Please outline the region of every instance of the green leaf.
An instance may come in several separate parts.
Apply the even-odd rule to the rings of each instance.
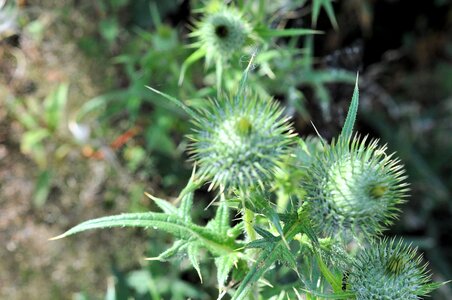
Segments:
[[[265,199],[265,195],[259,194],[253,194],[250,200],[252,206],[249,207],[249,209],[257,213],[259,213],[265,215],[268,219],[274,226],[280,235],[280,236],[284,237],[282,228],[280,222],[279,216],[276,210],[272,205],[272,204],[269,199]]]
[[[127,299],[133,298],[155,300],[163,298],[159,294],[155,283],[149,271],[145,269],[140,270],[132,271],[126,274],[126,278],[127,288],[131,288],[137,292],[138,297],[129,296]],[[152,296],[150,297],[146,297],[149,292]]]
[[[147,151],[155,151],[162,154],[167,155],[175,155],[177,152],[177,147],[171,135],[172,127],[177,122],[175,117],[167,117],[170,112],[163,112],[159,109],[155,107],[155,110],[149,118],[150,119],[155,120],[155,123],[150,123],[147,127],[144,132],[146,143],[146,148],[150,150]],[[172,123],[168,125],[166,121],[171,119]]]
[[[203,227],[192,223],[190,214],[191,214],[194,191],[198,188],[201,182],[195,181],[195,170],[187,185],[181,192],[179,196],[181,203],[179,208],[176,208],[168,202],[162,199],[147,194],[165,213],[148,212],[144,213],[131,213],[114,216],[110,216],[87,221],[80,224],[70,229],[61,235],[53,238],[51,240],[62,238],[70,235],[88,230],[95,229],[117,227],[136,227],[160,229],[171,234],[177,238],[190,243],[199,243],[195,246],[205,248],[215,255],[223,255],[232,253],[242,246],[235,241],[237,235],[231,235],[229,224],[229,215],[225,206],[221,206],[217,214],[219,222],[224,228],[220,231],[210,226]],[[180,247],[184,246],[181,243]]]
[[[218,207],[216,211],[215,217],[208,223],[207,227],[221,234],[227,235],[230,228],[230,219],[229,208],[227,205],[226,200],[224,194],[220,194],[220,202]]]
[[[70,235],[88,230],[94,229],[118,227],[133,227],[152,228],[154,227],[172,234],[177,237],[183,239],[187,239],[202,233],[196,225],[189,226],[177,216],[160,213],[148,212],[146,213],[130,213],[113,216],[109,216],[86,221],[72,228],[61,235],[51,239],[53,240],[66,237]]]
[[[215,262],[218,267],[217,279],[221,290],[232,267],[238,260],[240,254],[237,250],[244,246],[235,240],[241,234],[243,226],[239,223],[234,228],[230,228],[229,209],[224,195],[221,195],[221,200],[214,219],[205,227],[192,223],[191,215],[194,192],[202,183],[195,180],[195,170],[186,186],[179,195],[180,203],[178,209],[165,200],[146,194],[165,212],[161,213],[152,212],[142,213],[132,213],[100,218],[84,222],[70,229],[61,235],[53,238],[51,240],[62,238],[80,232],[92,229],[118,227],[136,227],[160,229],[171,234],[179,239],[168,249],[156,257],[146,259],[164,261],[177,253],[186,252],[189,260],[197,272],[202,282],[202,278],[198,255],[201,248],[205,248],[216,258]]]
[[[215,258],[215,264],[217,268],[217,280],[219,287],[220,290],[224,287],[227,280],[230,272],[232,268],[236,263],[238,260],[238,255],[233,253],[234,254],[225,255]]]
[[[279,259],[278,260],[282,263],[286,265],[295,271],[299,276],[297,269],[297,265],[296,258],[292,252],[286,247],[282,248],[281,248],[279,255]]]
[[[167,201],[163,199],[159,198],[156,197],[148,193],[146,193],[144,194],[152,200],[153,200],[156,205],[165,213],[170,214],[177,214],[178,212],[177,208],[175,207]]]
[[[331,117],[329,109],[331,100],[330,98],[331,98],[327,88],[324,84],[316,83],[312,85],[315,93],[316,98],[319,100],[319,104],[323,114],[326,120],[331,120]]]
[[[265,249],[268,245],[272,243],[272,242],[269,241],[269,239],[257,239],[252,241],[247,244],[246,243],[246,248],[256,248]],[[276,241],[276,236],[275,239]]]
[[[49,240],[53,240],[59,239],[81,232],[93,229],[97,229],[119,227],[135,227],[159,229],[169,233],[176,237],[187,241],[192,240],[198,240],[210,251],[214,253],[225,254],[232,252],[240,246],[228,240],[224,236],[220,235],[213,231],[194,224],[186,222],[176,215],[171,215],[163,213],[148,212],[146,213],[131,213],[113,216],[104,217],[86,221],[70,229],[64,233]]]
[[[207,227],[216,232],[234,241],[243,231],[243,223],[239,223],[233,228],[231,228],[230,223],[230,217],[229,208],[223,192],[220,196],[220,202],[218,207],[214,218],[208,223]],[[236,252],[225,255],[215,257],[215,264],[217,268],[217,280],[220,292],[224,287],[230,272],[233,266],[238,262],[239,256],[239,252]]]
[[[129,299],[130,296],[131,298],[131,292],[127,285],[127,282],[125,274],[123,272],[119,271],[115,265],[112,266],[112,271],[114,278],[115,279],[108,282],[108,288],[106,296],[105,294],[105,298],[106,300]]]
[[[193,194],[192,192],[190,193],[186,193],[186,194],[182,196],[180,207],[178,209],[178,215],[186,222],[191,222],[191,216],[193,200]]]
[[[190,108],[180,100],[173,97],[157,90],[149,86],[147,86],[145,87],[156,93],[162,96],[173,103],[174,104],[185,111],[188,115],[194,119],[197,119],[198,117],[196,113]]]
[[[161,261],[165,261],[167,260],[176,254],[180,252],[184,251],[187,246],[187,242],[182,240],[178,240],[174,242],[172,246],[160,254],[156,257],[145,258],[147,259],[145,260],[150,260],[155,261],[153,260]]]
[[[45,203],[48,197],[50,191],[52,174],[51,174],[50,170],[43,170],[38,176],[34,193],[34,204],[38,207],[42,207]]]
[[[245,299],[252,287],[273,264],[276,260],[282,260],[297,271],[296,268],[296,262],[295,258],[286,245],[285,241],[280,237],[271,237],[268,239],[264,239],[251,242],[247,246],[251,245],[263,249],[256,261],[256,262],[251,268],[237,289],[232,299],[235,300]],[[285,239],[288,243],[299,233],[305,233],[306,229],[310,229],[307,225],[308,220],[302,210],[296,217],[287,218],[288,221],[285,225],[283,230]],[[269,236],[267,233],[261,232],[265,235]]]
[[[199,248],[197,244],[198,243],[192,243],[188,246],[187,251],[188,257],[191,263],[197,272],[201,282],[202,283],[203,281],[200,269],[198,258],[199,252]]]
[[[450,283],[452,280],[449,280],[445,282],[433,282],[426,284],[421,285],[417,291],[416,289],[416,294],[419,295],[427,295],[437,289],[446,284]]]
[[[251,268],[237,289],[232,298],[232,300],[239,300],[243,299],[247,296],[251,289],[253,284],[255,284],[272,265],[278,259],[281,248],[285,249],[285,245],[281,243],[269,243],[268,247],[265,250],[264,249],[256,260],[257,261]]]
[[[312,23],[313,27],[316,27],[317,22],[320,11],[321,8],[325,9],[326,12],[329,18],[331,23],[335,29],[338,29],[338,25],[332,5],[332,0],[315,0],[313,1],[312,14]]]
[[[257,233],[263,237],[261,238],[267,239],[271,239],[276,237],[273,235],[268,231],[258,226],[255,226],[254,228]]]
[[[243,233],[244,229],[244,222],[240,222],[233,227],[227,230],[227,236],[235,239],[241,234]]]
[[[30,131],[25,132],[22,137],[21,144],[21,151],[26,154],[33,153],[34,150],[37,145],[41,143],[44,139],[50,136],[50,132],[47,129],[43,128],[37,128],[37,129]]]
[[[184,62],[182,65],[182,66],[178,83],[180,85],[182,85],[183,79],[184,81],[185,74],[188,68],[194,63],[199,60],[204,56],[206,55],[206,50],[202,47],[201,47],[190,55]]]
[[[256,29],[257,34],[264,38],[279,37],[301,36],[303,35],[322,34],[323,32],[321,31],[309,29],[300,28],[282,29],[278,29],[258,28],[260,29]]]
[[[17,98],[13,101],[9,102],[7,102],[18,121],[28,130],[33,130],[39,127],[40,127],[38,118],[33,114],[33,110],[28,107],[29,106],[28,104],[26,108],[23,103],[24,99]],[[26,103],[33,103],[30,101]]]
[[[66,83],[59,85],[56,90],[49,94],[44,101],[45,113],[45,117],[47,125],[50,131],[55,131],[62,120],[62,117],[64,112],[64,108],[68,98],[69,85]]]
[[[221,96],[221,89],[223,85],[223,64],[222,60],[217,60],[216,63],[216,81],[217,97],[220,98]]]
[[[99,111],[104,108],[108,102],[113,101],[128,99],[132,94],[130,90],[116,90],[109,93],[94,97],[83,104],[78,111],[77,114],[76,120],[79,121],[94,111]]]
[[[319,297],[327,299],[355,299],[355,294],[351,292],[343,292],[331,294],[327,294],[314,291],[305,289],[300,289],[303,291],[308,294],[311,294],[317,297]]]
[[[323,261],[323,260],[320,253],[316,252],[315,254],[317,261],[319,267],[323,275],[328,282],[332,287],[335,293],[339,293],[340,292],[342,287],[341,284],[341,279],[336,276],[331,272]]]
[[[99,24],[99,31],[103,38],[104,38],[110,43],[114,42],[114,41],[117,37],[119,33],[119,28],[120,28],[116,19],[112,18],[106,18],[108,19],[101,20]]]
[[[350,140],[353,132],[353,129],[357,114],[358,110],[359,99],[359,95],[358,82],[359,76],[357,73],[355,86],[351,102],[345,122],[341,132],[340,137],[343,141],[347,141]]]
[[[302,233],[306,235],[316,248],[320,247],[319,241],[316,235],[314,230],[310,218],[309,220],[309,215],[305,208],[305,203],[298,211],[297,213],[286,214],[284,217],[286,221],[285,227],[292,226],[297,233]]]
[[[296,260],[294,256],[286,246],[280,237],[278,242],[267,242],[266,248],[262,251],[260,255],[256,260],[257,262],[252,266],[250,270],[245,277],[236,291],[232,299],[235,300],[245,299],[252,287],[276,261],[280,261],[287,265],[298,273],[296,266]]]
[[[235,99],[238,99],[243,96],[241,95],[244,93],[248,76],[249,73],[253,64],[254,60],[256,56],[256,52],[252,54],[247,67],[243,73],[242,77],[240,81],[238,90],[236,94]]]

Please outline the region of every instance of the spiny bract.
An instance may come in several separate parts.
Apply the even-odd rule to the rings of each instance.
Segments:
[[[386,226],[391,224],[399,210],[396,206],[405,200],[408,185],[402,181],[405,179],[404,171],[398,160],[392,158],[385,153],[386,147],[379,147],[376,140],[366,145],[367,138],[360,139],[356,137],[348,141],[340,138],[329,146],[323,151],[318,153],[316,158],[307,170],[307,177],[303,184],[307,194],[306,199],[311,218],[321,232],[327,236],[335,236],[347,239],[354,237],[361,237],[368,238],[380,233]]]
[[[244,190],[253,186],[264,188],[266,182],[272,179],[278,164],[283,160],[293,139],[292,129],[287,118],[283,116],[283,110],[278,104],[270,99],[261,99],[246,92],[235,98],[224,97],[218,100],[211,100],[206,109],[199,111],[199,116],[194,122],[196,128],[190,137],[193,141],[191,151],[203,177],[212,181],[211,187],[220,185],[225,188],[233,188]]]
[[[406,245],[401,241],[397,242],[393,239],[389,240],[385,239],[379,243],[373,242],[366,248],[359,252],[353,263],[352,270],[349,276],[349,283],[352,290],[356,292],[356,298],[359,300],[377,300],[396,299],[413,300],[425,295],[433,289],[429,287],[430,277],[426,270],[426,264],[423,265],[421,257],[417,255],[416,250]]]
[[[224,6],[214,12],[206,14],[202,20],[197,23],[197,29],[192,32],[191,36],[196,37],[199,41],[193,45],[204,49],[206,54],[206,62],[208,66],[213,61],[229,59],[231,55],[242,49],[250,35],[252,31],[251,25],[245,20],[240,12],[236,9]]]

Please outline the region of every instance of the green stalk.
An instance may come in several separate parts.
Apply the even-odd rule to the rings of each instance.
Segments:
[[[244,195],[241,196],[243,211],[243,217],[242,215],[246,235],[248,239],[248,243],[257,239],[256,232],[253,227],[255,215],[254,212],[247,208],[246,209],[245,203],[245,199]],[[248,300],[254,300],[259,299],[259,293],[256,287],[252,288],[248,296]],[[257,254],[256,249],[248,249],[247,251],[249,256],[252,258],[255,258]],[[251,260],[247,263],[251,266]]]
[[[245,198],[242,196],[243,215],[243,219],[245,231],[247,236],[250,242],[251,241],[256,240],[257,236],[253,226],[255,216],[254,212],[249,209],[245,207]]]

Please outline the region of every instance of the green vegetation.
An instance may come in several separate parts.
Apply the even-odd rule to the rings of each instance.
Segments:
[[[447,121],[452,112],[446,100],[426,114],[419,112],[421,104],[403,103],[419,78],[407,72],[403,80],[395,79],[401,90],[383,91],[379,79],[397,75],[368,63],[360,72],[359,45],[324,55],[320,53],[346,41],[347,25],[342,25],[350,9],[362,16],[356,21],[365,35],[376,3],[344,5],[331,0],[293,1],[196,1],[100,0],[89,3],[70,1],[63,3],[0,2],[0,104],[0,136],[1,188],[0,199],[8,212],[0,226],[5,229],[5,254],[13,254],[1,264],[8,289],[0,288],[0,297],[23,298],[38,294],[50,299],[419,299],[431,295],[445,299],[450,295],[447,245],[439,247],[445,226],[441,221],[426,225],[430,218],[449,205],[451,182],[444,172],[448,156]],[[448,54],[443,55],[443,61],[431,68],[435,99],[450,98]],[[414,134],[438,114],[439,130],[419,141]],[[440,145],[444,157],[431,157],[427,144]],[[414,38],[408,35],[401,48],[411,46]],[[358,65],[347,66],[342,60],[359,59]],[[440,45],[447,53],[450,41]],[[431,4],[442,9],[445,3]]]

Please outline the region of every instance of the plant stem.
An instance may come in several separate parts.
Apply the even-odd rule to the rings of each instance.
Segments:
[[[256,240],[257,236],[253,226],[254,222],[255,215],[254,212],[247,208],[246,209],[245,202],[245,198],[242,194],[241,198],[242,200],[243,213],[242,217],[244,225],[245,231],[247,237],[249,242]],[[258,288],[254,287],[249,294],[248,297],[249,300],[255,300],[259,298],[259,294],[257,289]],[[256,250],[254,249],[248,249],[247,251],[250,256],[254,258],[256,255]]]
[[[251,241],[256,240],[256,233],[253,226],[255,214],[250,210],[244,207],[243,218],[245,230],[245,231],[250,242]]]

